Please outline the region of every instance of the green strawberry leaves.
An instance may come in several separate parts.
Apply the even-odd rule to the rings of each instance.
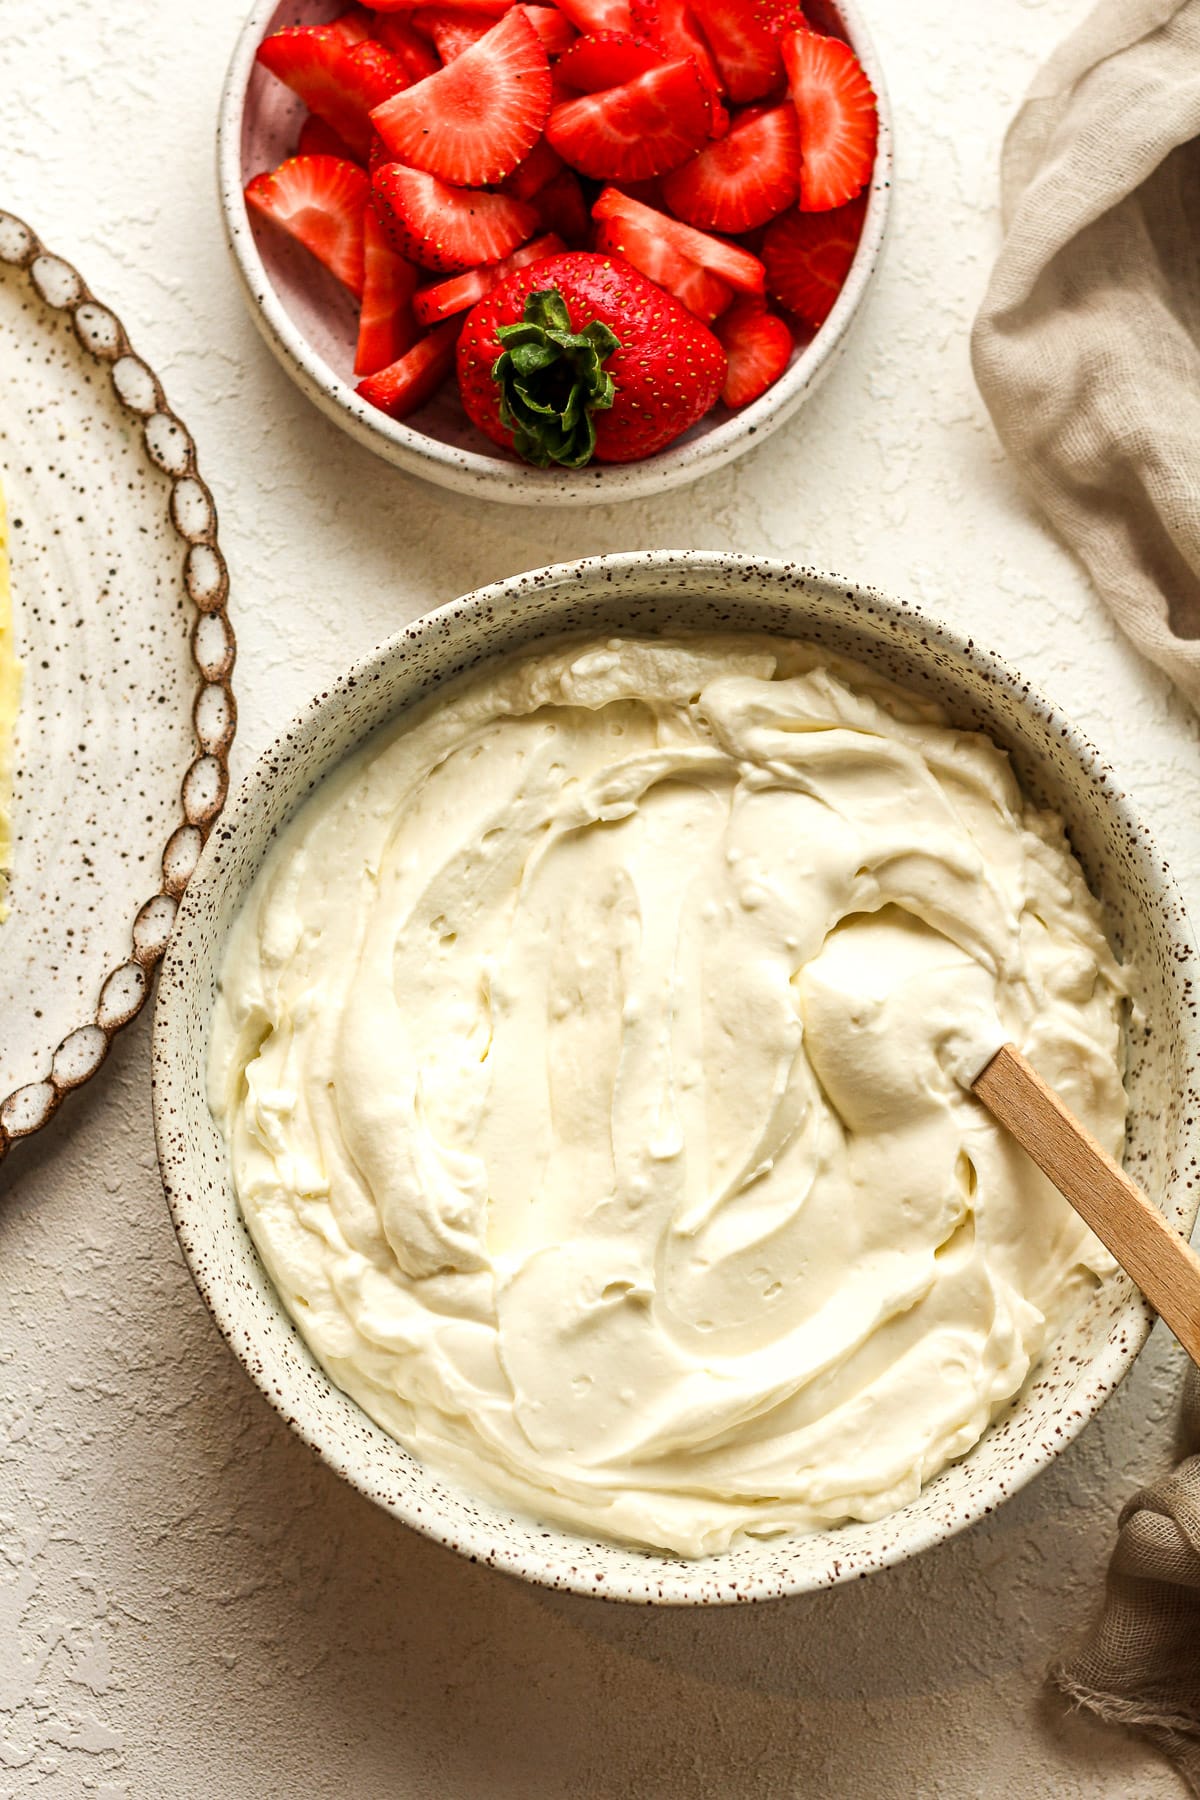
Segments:
[[[570,468],[581,468],[591,459],[597,442],[592,413],[612,407],[616,390],[613,378],[602,365],[621,342],[607,325],[593,319],[580,333],[573,330],[567,305],[557,288],[535,291],[527,295],[522,322],[496,328],[504,350],[491,369],[500,391],[500,420],[513,434],[513,448],[527,462],[542,469],[554,464]]]

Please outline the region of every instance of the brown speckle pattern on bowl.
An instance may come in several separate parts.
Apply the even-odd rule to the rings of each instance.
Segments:
[[[862,587],[793,566],[707,552],[652,552],[594,559],[515,577],[430,614],[358,664],[305,711],[265,754],[215,830],[186,897],[160,983],[154,1042],[155,1121],[164,1180],[184,1255],[221,1331],[273,1405],[334,1469],[399,1518],[469,1556],[547,1585],[645,1603],[714,1604],[758,1600],[834,1585],[909,1556],[992,1511],[1069,1443],[1126,1373],[1147,1336],[1152,1314],[1124,1277],[1106,1285],[1060,1339],[1026,1388],[967,1458],[944,1471],[910,1505],[883,1521],[745,1546],[695,1564],[590,1540],[514,1515],[437,1477],[388,1437],[328,1381],[295,1331],[254,1253],[233,1195],[223,1144],[207,1109],[203,1076],[215,983],[227,931],[276,831],[347,750],[407,706],[488,657],[561,636],[682,629],[765,631],[797,638],[869,664],[898,683],[941,702],[963,728],[986,731],[1007,748],[1031,797],[1059,810],[1104,912],[1114,946],[1134,967],[1137,1009],[1129,1037],[1130,1167],[1181,1231],[1191,1231],[1200,1197],[1189,1122],[1197,1107],[1195,950],[1179,896],[1146,831],[1090,743],[998,658],[906,606]]]
[[[25,222],[0,210],[0,341],[9,387],[0,423],[0,462],[15,485],[10,497],[18,649],[25,664],[25,689],[18,718],[12,913],[0,931],[4,1035],[0,1047],[0,1161],[14,1142],[44,1127],[66,1095],[97,1073],[114,1034],[140,1012],[172,928],[177,904],[225,798],[237,714],[231,683],[236,644],[227,613],[228,578],[218,544],[215,506],[197,470],[192,437],[167,404],[158,378],[135,353],[117,316],[95,298],[74,266],[48,251]]]

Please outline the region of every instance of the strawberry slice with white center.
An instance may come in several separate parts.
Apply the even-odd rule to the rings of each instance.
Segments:
[[[648,40],[627,33],[607,31],[582,35],[558,58],[554,72],[566,86],[581,93],[592,93],[621,85],[665,63],[668,59],[664,52]]]
[[[670,59],[691,56],[717,103],[724,88],[716,64],[686,0],[629,0],[634,33],[654,43]]]
[[[546,124],[546,136],[559,155],[581,173],[599,179],[638,179],[658,175],[680,165],[708,139],[711,119],[710,93],[693,60],[681,59],[650,70],[631,81],[596,94],[584,95],[553,108]]]
[[[658,239],[735,289],[760,296],[765,289],[765,273],[762,263],[748,251],[667,216],[608,186],[593,205],[593,219],[615,218],[642,231],[645,237]]]
[[[364,278],[364,215],[370,194],[370,179],[356,164],[333,157],[317,155],[292,157],[271,173],[260,174],[249,183],[244,193],[249,210],[274,222],[313,253],[353,294],[362,295]]]
[[[764,236],[762,251],[769,293],[815,331],[823,324],[840,292],[854,260],[866,211],[866,195],[861,195],[843,207],[817,213],[792,210],[774,222]]]
[[[257,59],[302,99],[311,112],[324,120],[345,142],[357,158],[365,163],[371,142],[370,110],[407,85],[408,78],[401,63],[379,44],[353,44],[331,27],[288,28],[266,38],[258,48]]]
[[[756,18],[751,0],[691,0],[694,15],[715,59],[726,91],[733,102],[742,103],[761,98],[785,87],[785,73],[778,37]]]
[[[437,72],[440,66],[438,58],[426,40],[415,28],[410,18],[377,14],[374,19],[374,37],[397,57],[404,69],[410,83],[417,81]]]
[[[437,327],[390,366],[360,382],[356,390],[360,397],[398,421],[430,401],[454,370],[457,340],[461,330],[462,320],[455,318]]]
[[[788,368],[794,346],[791,332],[783,320],[769,312],[761,300],[751,297],[740,298],[712,327],[727,354],[727,369],[720,397],[729,408],[737,410],[760,398]]]
[[[531,204],[502,195],[448,185],[431,174],[393,162],[377,168],[373,181],[376,211],[397,252],[429,269],[453,274],[506,257],[539,231],[539,215]]]
[[[618,31],[629,34],[633,29],[630,0],[557,0],[559,9],[579,31],[586,34],[604,31]]]
[[[548,55],[539,37],[520,9],[515,7],[492,30],[437,74],[402,91],[372,113],[371,121],[391,153],[409,165],[461,187],[496,183],[513,170],[540,137],[550,109],[551,87]]]
[[[696,227],[737,234],[761,226],[796,202],[800,175],[800,134],[793,106],[788,103],[735,119],[727,136],[705,147],[695,158],[664,178],[662,194],[677,217]]]
[[[413,308],[415,318],[420,325],[429,326],[468,310],[510,274],[531,263],[562,253],[566,247],[555,234],[546,234],[527,244],[499,263],[482,266],[422,290],[416,297]]]
[[[371,205],[367,205],[364,216],[364,285],[354,368],[355,375],[370,376],[390,365],[411,348],[419,335],[412,304],[418,281],[418,271],[392,249]]]
[[[593,247],[597,252],[621,258],[681,301],[693,315],[707,324],[717,318],[731,303],[734,290],[658,237],[622,218],[614,217],[598,221],[593,236]]]
[[[843,41],[799,30],[782,38],[781,48],[800,128],[802,156],[799,203],[804,210],[821,211],[840,207],[859,193],[872,175],[878,130],[875,94],[854,52]]]

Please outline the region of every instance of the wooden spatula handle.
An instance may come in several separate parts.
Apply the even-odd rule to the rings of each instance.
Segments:
[[[1194,1362],[1200,1363],[1200,1258],[1113,1159],[1104,1150],[1012,1044],[1003,1046],[972,1084],[973,1091],[1082,1216],[1167,1323]]]

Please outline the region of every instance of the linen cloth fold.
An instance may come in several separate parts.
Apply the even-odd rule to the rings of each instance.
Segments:
[[[1176,1470],[1135,1494],[1120,1514],[1118,1542],[1109,1566],[1103,1611],[1079,1654],[1051,1669],[1051,1677],[1070,1699],[1108,1722],[1137,1729],[1174,1761],[1194,1793],[1200,1794],[1200,1371],[1191,1367],[1185,1385],[1181,1424],[1189,1454]]]
[[[1006,237],[971,336],[975,376],[1001,440],[1061,536],[1078,555],[1123,630],[1200,708],[1200,0],[1103,0],[1041,70],[1007,136],[1001,163]],[[1200,1796],[1200,1373],[1191,1369],[1184,1392],[1185,1461],[1132,1498],[1122,1512],[1101,1615],[1080,1652],[1050,1672],[1063,1693],[1104,1720],[1138,1729],[1170,1757]]]
[[[1195,706],[1200,707],[1200,82],[1200,0],[1104,0],[1042,68],[1006,137],[1002,160],[1002,196],[1006,236],[972,334],[973,370],[1000,437],[1057,530],[1079,557],[1111,611],[1135,645],[1168,672]]]

